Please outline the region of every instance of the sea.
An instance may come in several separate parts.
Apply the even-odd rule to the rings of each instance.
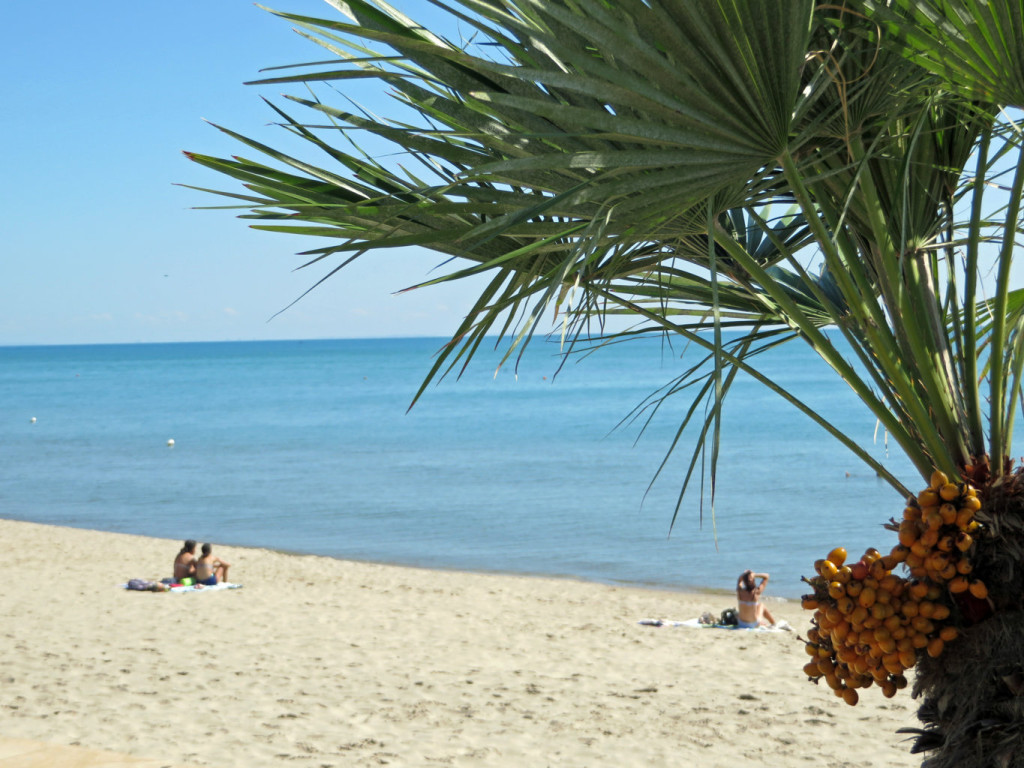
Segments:
[[[816,560],[840,545],[858,557],[867,547],[892,548],[896,535],[881,526],[903,509],[903,497],[824,430],[767,388],[741,373],[726,399],[712,504],[709,449],[698,456],[693,481],[682,496],[682,483],[699,438],[699,427],[679,432],[696,390],[695,386],[661,397],[703,354],[695,348],[650,338],[592,348],[566,356],[557,340],[536,339],[519,358],[504,346],[481,348],[468,366],[430,384],[412,406],[445,338],[380,339],[0,347],[0,518],[247,547],[439,569],[547,576],[673,590],[730,591],[745,568],[772,574],[768,594],[796,599]],[[845,385],[800,341],[760,355],[757,367],[850,434],[909,488],[924,487],[919,477]],[[139,574],[152,572],[154,563],[138,563]]]

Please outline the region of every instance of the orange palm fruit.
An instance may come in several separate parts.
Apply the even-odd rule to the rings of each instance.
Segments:
[[[844,585],[838,581],[833,581],[829,583],[828,592],[829,596],[833,599],[838,599],[846,595],[846,589]]]
[[[886,603],[880,602],[877,601],[870,606],[871,615],[879,627],[889,616],[893,615],[894,611],[892,607]]]
[[[940,538],[936,545],[939,550],[946,553],[953,551],[955,540],[953,535],[945,535]],[[961,531],[961,535],[965,535]]]
[[[940,470],[934,470],[930,477],[929,488],[936,490],[940,489],[949,482],[948,476]]]
[[[934,624],[928,619],[922,616],[918,616],[911,620],[911,626],[918,632],[925,635],[931,634],[934,629]]]
[[[854,580],[846,585],[846,594],[855,598],[859,596],[864,587],[863,581]]]
[[[949,502],[959,498],[961,495],[961,489],[957,484],[948,482],[937,489],[940,497],[945,501]]]
[[[886,576],[889,570],[884,563],[884,558],[880,557],[869,565],[869,573],[871,577],[877,580],[880,580]]]
[[[856,690],[848,687],[842,691],[841,695],[844,701],[849,705],[853,706],[857,704],[859,700],[859,696]]]
[[[916,506],[908,506],[904,509],[903,518],[906,521],[916,521],[921,519],[921,509]]]
[[[959,574],[969,574],[973,569],[973,567],[969,560],[965,558],[961,558],[956,564],[956,569]]]
[[[848,621],[842,621],[833,628],[831,635],[832,641],[837,644],[844,643],[850,632],[851,627]],[[849,600],[849,598],[844,599]]]
[[[819,574],[828,581],[832,581],[838,572],[838,567],[831,561],[827,559],[820,561],[821,565],[818,569]]]
[[[930,488],[920,492],[917,497],[918,504],[923,508],[934,507],[938,506],[941,502],[941,498],[936,490]]]
[[[973,581],[970,583],[969,590],[973,596],[979,599],[985,599],[988,595],[988,591],[986,585],[981,581]]]
[[[957,575],[959,576],[949,580],[949,591],[956,595],[960,594],[963,592],[967,592],[971,585],[967,578],[962,575]]]
[[[841,613],[847,616],[851,615],[855,607],[854,599],[850,597],[844,594],[844,595],[837,599],[837,607]]]
[[[919,649],[924,648],[928,645],[929,639],[926,634],[916,633],[912,638],[912,642],[915,649]]]
[[[868,573],[868,565],[862,560],[861,560],[851,566],[851,576],[854,581],[861,581],[867,577]]]
[[[826,556],[826,560],[832,562],[837,568],[842,567],[845,562],[847,555],[847,550],[842,547],[836,547]]]
[[[915,581],[911,583],[911,594],[915,599],[920,600],[926,597],[929,587],[924,581]]]
[[[823,659],[819,659],[816,665],[821,674],[826,675],[833,674],[835,671],[835,664],[831,658],[825,658]]]
[[[883,680],[888,678],[891,675],[901,674],[906,668],[901,662],[897,653],[888,653],[883,658],[883,668],[887,674],[883,678]]]
[[[948,618],[950,614],[950,610],[949,607],[943,604],[934,604],[933,613],[931,617],[933,620],[942,621]]]
[[[955,627],[947,626],[940,630],[939,637],[945,642],[949,642],[955,639],[958,635],[958,631]]]
[[[880,685],[883,696],[887,698],[893,698],[897,692],[897,688],[895,684],[889,680],[888,680],[880,684]]]
[[[816,663],[812,661],[804,665],[803,671],[808,677],[812,678],[816,678],[821,676],[821,672],[819,671]]]
[[[940,573],[941,576],[944,581],[948,581],[956,576],[958,572],[955,564],[951,562],[944,567]]]
[[[934,584],[928,584],[927,589],[926,598],[933,602],[939,599],[943,593],[943,589],[941,586]]]
[[[944,524],[949,525],[955,523],[957,516],[957,508],[952,503],[946,502],[939,507],[939,513],[942,517]]]
[[[973,489],[969,489],[961,503],[961,507],[970,509],[976,512],[981,509],[981,502],[975,494]]]
[[[804,647],[805,647],[805,651],[808,655],[813,657],[817,657],[819,645],[811,643],[806,643]]]
[[[831,689],[835,691],[840,690],[843,686],[842,682],[837,675],[833,674],[827,675],[825,677],[826,682]]]
[[[801,602],[801,607],[806,610],[816,610],[819,606],[819,602],[812,597],[804,596]]]
[[[958,511],[956,521],[956,525],[963,530],[974,518],[974,510],[967,507],[961,507]]]
[[[845,585],[849,583],[852,579],[852,570],[849,566],[845,566],[839,568],[835,580]]]
[[[936,546],[940,536],[939,529],[930,527],[919,535],[918,542],[919,544],[926,549],[927,553],[930,553],[932,548]]]
[[[935,638],[929,642],[927,646],[927,654],[933,658],[936,658],[940,656],[944,649],[944,641],[940,638]]]
[[[851,648],[844,647],[837,652],[837,658],[846,665],[849,665],[856,661],[859,657],[855,650]]]
[[[894,547],[891,552],[890,556],[894,561],[894,566],[905,561],[909,553],[909,548],[901,544],[901,545]]]
[[[931,618],[934,614],[935,604],[929,601],[922,601],[919,605],[919,609],[918,611],[919,615],[925,618]]]
[[[849,620],[852,625],[861,624],[869,617],[869,610],[862,606],[858,605],[850,615]]]
[[[912,650],[899,650],[899,656],[900,662],[904,669],[911,669],[916,663],[916,653]]]
[[[870,587],[865,587],[858,597],[858,604],[866,608],[870,608],[875,602],[876,593],[874,589]]]
[[[955,546],[960,552],[965,552],[973,545],[973,538],[966,531],[962,531],[956,535],[954,542]]]

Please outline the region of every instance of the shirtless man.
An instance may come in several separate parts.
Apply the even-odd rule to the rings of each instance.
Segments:
[[[196,558],[195,553],[196,541],[192,540],[186,540],[182,548],[175,558],[173,568],[173,577],[176,582],[180,583],[183,579],[195,576],[195,568]]]
[[[774,617],[760,600],[769,579],[768,573],[753,573],[750,569],[740,575],[737,585],[738,619],[739,628],[755,628],[767,623],[775,625]],[[760,578],[759,584],[755,581]]]
[[[196,560],[195,571],[196,583],[205,586],[213,586],[227,581],[228,570],[230,563],[214,557],[212,553],[212,544],[204,543],[201,550],[202,556]]]

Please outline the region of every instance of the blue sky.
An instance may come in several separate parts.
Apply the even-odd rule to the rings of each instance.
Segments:
[[[0,49],[4,85],[0,132],[7,150],[0,193],[3,227],[0,278],[0,345],[431,335],[452,334],[477,290],[472,285],[435,287],[398,296],[393,293],[428,277],[441,258],[424,250],[373,256],[354,264],[277,318],[269,319],[312,285],[322,272],[293,271],[302,261],[295,254],[314,245],[309,239],[252,231],[230,211],[193,211],[194,207],[225,202],[175,184],[231,188],[231,181],[186,160],[182,150],[225,156],[245,149],[202,121],[209,120],[273,144],[285,143],[284,130],[268,125],[275,117],[259,96],[277,97],[281,86],[245,87],[264,67],[323,59],[323,50],[294,34],[290,24],[243,0],[179,0],[174,4],[115,0],[99,4],[14,2],[6,4]],[[321,0],[289,0],[271,7],[328,18],[338,14]],[[426,3],[413,0],[395,6],[425,9]]]

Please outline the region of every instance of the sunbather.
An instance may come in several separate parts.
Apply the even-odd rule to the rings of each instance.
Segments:
[[[205,586],[213,586],[219,583],[227,582],[229,563],[212,555],[212,544],[204,543],[201,550],[202,556],[196,560],[195,571],[196,583]]]

